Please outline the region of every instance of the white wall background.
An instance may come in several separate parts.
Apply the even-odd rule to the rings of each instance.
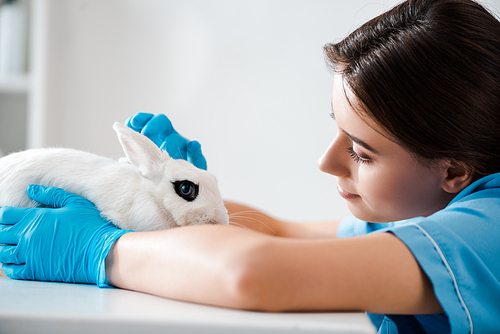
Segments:
[[[139,111],[167,114],[180,134],[201,142],[211,172],[218,176],[222,194],[225,198],[247,203],[279,217],[296,220],[311,220],[340,218],[349,214],[342,199],[337,195],[334,178],[318,171],[317,160],[336,134],[335,122],[329,118],[332,77],[324,65],[322,47],[325,43],[339,40],[362,23],[396,4],[396,0],[176,0],[35,0],[36,42],[32,61],[35,81],[42,87],[31,102],[37,104],[38,115],[31,116],[30,146],[64,146],[82,149],[113,157],[121,157],[121,151],[111,126],[114,121],[122,121]],[[500,0],[489,0],[488,6],[498,11]]]

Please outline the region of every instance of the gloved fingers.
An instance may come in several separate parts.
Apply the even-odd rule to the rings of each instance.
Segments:
[[[166,138],[161,145],[160,149],[167,151],[170,156],[174,159],[181,159],[186,160],[187,158],[186,154],[188,141],[178,133],[173,133]]]
[[[148,121],[154,116],[153,114],[140,112],[133,116],[129,117],[126,121],[126,125],[135,131],[140,133]]]
[[[20,226],[18,225],[0,225],[0,245],[17,245],[20,239],[17,226]]]
[[[22,222],[30,222],[25,218],[30,214],[31,210],[37,210],[34,208],[26,208],[8,207],[4,207],[0,209],[0,244],[16,245],[19,243],[20,237],[24,232],[26,228],[26,224]]]
[[[191,163],[198,168],[202,169],[207,170],[207,163],[205,158],[202,153],[201,148],[201,144],[197,141],[190,141],[187,145],[187,161]]]
[[[162,114],[154,115],[146,113],[139,113],[127,119],[127,125],[136,131],[140,132],[154,142],[161,149],[167,151],[170,156],[175,159],[181,159],[186,160],[198,168],[206,170],[207,166],[206,160],[201,151],[201,145],[196,141],[190,141],[183,137],[174,129],[172,124],[168,117]]]
[[[150,139],[159,147],[169,135],[177,133],[168,117],[162,114],[159,114],[152,117],[147,123],[142,130],[141,133]]]
[[[27,213],[29,213],[30,208],[8,207],[1,207],[0,210],[0,227],[3,228],[5,227],[2,225],[14,225],[16,224],[25,217]]]
[[[6,276],[10,277],[12,279],[30,279],[26,277],[25,277],[24,273],[25,269],[25,265],[23,264],[2,264],[2,269]]]
[[[86,199],[71,193],[67,192],[61,188],[51,187],[46,187],[38,185],[30,185],[28,188],[27,193],[30,198],[44,205],[54,208],[61,208],[69,205],[76,206],[78,205],[86,207],[92,207],[94,206],[91,202]]]
[[[0,263],[9,264],[24,264],[26,260],[22,258],[21,254],[17,252],[17,246],[13,245],[0,245]]]

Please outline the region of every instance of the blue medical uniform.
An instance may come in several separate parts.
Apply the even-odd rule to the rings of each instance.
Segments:
[[[444,314],[422,315],[383,315],[369,314],[372,321],[379,329],[380,333],[500,333],[500,172],[483,178],[475,182],[459,193],[447,207],[427,217],[419,217],[387,224],[376,224],[364,222],[352,217],[346,219],[339,225],[338,237],[346,237],[378,232],[391,232],[406,244],[432,283],[436,297],[444,310]]]

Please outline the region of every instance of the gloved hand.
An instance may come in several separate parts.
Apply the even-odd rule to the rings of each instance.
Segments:
[[[173,127],[171,122],[165,115],[161,114],[155,115],[147,113],[139,113],[127,119],[126,125],[136,131],[146,136],[154,142],[161,149],[167,151],[172,158],[186,160],[198,168],[206,170],[207,166],[206,160],[201,151],[201,146],[199,142],[195,141],[190,141],[179,134]]]
[[[0,262],[4,263],[3,268],[4,273],[11,278],[18,279],[70,282],[96,284],[101,287],[107,286],[105,274],[105,259],[113,243],[121,236],[130,231],[118,229],[113,224],[101,217],[96,207],[89,201],[83,198],[66,192],[58,188],[46,187],[31,185],[28,189],[28,195],[34,200],[52,208],[24,208],[6,207],[0,208]]]

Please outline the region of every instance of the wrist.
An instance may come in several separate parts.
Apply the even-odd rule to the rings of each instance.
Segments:
[[[117,243],[119,243],[120,238],[119,238],[112,244],[107,255],[105,259],[105,275],[104,286],[115,286],[115,284],[113,284],[113,270],[115,262],[115,250],[117,246]]]
[[[98,242],[100,244],[97,249],[100,249],[99,254],[95,257],[98,257],[96,267],[96,284],[100,287],[106,287],[113,286],[112,273],[112,268],[114,267],[115,259],[117,258],[116,253],[116,246],[120,239],[126,234],[133,231],[116,229],[115,231],[111,231],[106,233],[100,238]]]

